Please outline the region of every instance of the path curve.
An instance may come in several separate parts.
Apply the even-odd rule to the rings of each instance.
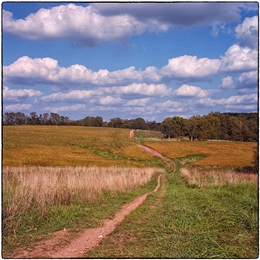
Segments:
[[[176,170],[176,163],[175,165],[174,161],[163,155],[157,151],[147,146],[140,144],[139,143],[139,147],[140,147],[150,153],[154,155],[155,156],[161,157],[164,160],[169,163],[172,167],[172,168],[167,171],[171,172],[175,172]]]
[[[81,234],[70,242],[69,244],[65,245],[61,248],[60,242],[64,244],[68,243],[68,233],[66,229],[53,233],[53,238],[43,241],[41,241],[37,244],[36,244],[32,250],[23,250],[13,258],[76,258],[81,257],[87,252],[98,245],[102,239],[113,231],[119,223],[123,221],[126,216],[143,203],[147,196],[153,192],[156,192],[160,186],[161,177],[165,174],[160,174],[157,179],[157,185],[155,189],[151,192],[142,195],[136,198],[131,202],[122,206],[120,210],[116,213],[113,219],[106,219],[103,223],[103,227],[91,228],[87,229]],[[67,239],[65,238],[67,234]]]
[[[15,258],[78,258],[83,256],[84,254],[98,245],[102,239],[113,231],[119,223],[123,221],[126,216],[143,203],[147,196],[153,192],[157,192],[160,186],[161,178],[164,174],[159,174],[157,181],[157,185],[153,191],[142,195],[136,198],[131,202],[122,206],[120,210],[116,213],[113,219],[106,219],[103,223],[103,227],[91,228],[87,229],[81,234],[75,238],[70,241],[69,238],[68,233],[66,229],[56,232],[52,234],[52,238],[44,241],[41,241],[37,244],[36,244],[32,250],[24,250],[15,256]],[[176,167],[174,162],[168,158],[164,156],[155,150],[143,145],[138,145],[143,149],[151,153],[156,156],[160,157],[172,165],[174,172]],[[67,244],[62,247],[59,243]]]

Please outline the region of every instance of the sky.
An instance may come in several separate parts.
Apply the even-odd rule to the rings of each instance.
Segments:
[[[101,116],[105,122],[117,117],[124,119],[134,119],[140,117],[148,121],[162,122],[165,118],[177,116],[188,118],[194,115],[206,115],[212,112],[258,112],[258,2],[148,2],[132,3],[120,2],[103,3],[93,2],[2,2],[2,112],[22,112],[28,115],[31,111],[40,114],[53,112],[68,117],[73,120],[82,119],[88,116]]]

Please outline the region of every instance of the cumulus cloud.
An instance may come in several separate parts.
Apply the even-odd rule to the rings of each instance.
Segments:
[[[174,91],[174,93],[176,96],[187,97],[206,97],[208,94],[209,93],[205,90],[200,89],[202,88],[196,86],[192,86],[184,84],[181,87]]]
[[[113,87],[109,88],[109,91],[114,94],[124,96],[126,95],[130,97],[133,96],[153,96],[162,97],[167,96],[172,94],[172,90],[169,88],[164,84],[155,84],[137,83],[133,83],[127,86]]]
[[[64,102],[62,101],[69,102],[74,102],[72,101],[78,102],[82,101],[83,102],[85,101],[94,95],[95,95],[95,91],[91,90],[87,91],[83,90],[75,90],[65,93],[61,92],[55,93],[45,96],[42,97],[36,100],[39,102]]]
[[[226,51],[225,56],[221,57],[221,66],[220,70],[225,73],[230,72],[245,72],[253,70],[256,70],[258,66],[258,51],[254,49],[250,49],[249,47],[242,47],[236,44],[234,45],[233,45]]]
[[[222,79],[222,81],[221,88],[224,89],[229,89],[234,88],[233,84],[233,80],[231,76],[228,76]]]
[[[105,96],[107,97],[103,97],[99,99],[99,104],[102,105],[117,105],[122,103],[122,99],[117,97],[109,96]]]
[[[253,71],[251,72],[243,73],[239,76],[237,81],[238,83],[237,88],[241,89],[256,88],[258,87],[258,73],[257,71]]]
[[[11,12],[3,10],[3,31],[19,37],[34,40],[57,40],[64,39],[74,42],[75,46],[82,47],[95,47],[99,45],[101,40],[108,41],[124,41],[133,35],[137,35],[142,33],[147,29],[149,29],[149,24],[142,23],[132,16],[119,14],[117,15],[107,17],[102,15],[91,6],[83,7],[71,3],[66,5],[61,5],[48,9],[43,8],[34,13],[31,14],[24,19],[14,20]],[[158,22],[150,25],[154,27],[158,30],[163,30],[168,29],[162,24]]]
[[[35,103],[55,103],[59,102],[80,103],[88,104],[87,103],[103,106],[115,106],[119,105],[130,106],[146,106],[150,99],[156,97],[163,97],[167,96],[172,95],[172,90],[163,84],[148,84],[142,83],[138,84],[134,83],[126,86],[106,87],[90,90],[73,90],[65,93],[61,92],[53,93],[36,99]]]
[[[45,107],[41,110],[46,112],[46,111],[50,112],[57,113],[65,111],[77,111],[84,110],[86,109],[86,105],[82,104],[77,104],[75,105],[64,106],[58,107]]]
[[[66,68],[58,66],[58,61],[49,57],[43,58],[31,58],[27,56],[20,57],[13,63],[8,66],[3,66],[3,78],[4,82],[26,85],[45,84],[54,85],[63,88],[68,88],[72,86],[90,87],[95,86],[106,87],[127,85],[137,83],[166,83],[174,80],[178,83],[185,83],[197,81],[211,81],[212,77],[225,73],[248,72],[257,69],[258,63],[258,55],[257,50],[252,49],[238,45],[232,45],[220,59],[199,58],[196,56],[185,55],[169,59],[167,64],[161,68],[157,68],[153,66],[149,66],[143,70],[136,70],[134,66],[115,71],[110,71],[103,69],[97,71],[93,71],[80,64],[75,64]]]
[[[9,87],[5,86],[3,88],[3,101],[6,102],[20,102],[25,100],[31,97],[38,96],[42,95],[43,94],[39,91],[31,89],[10,89]]]
[[[141,98],[139,99],[133,99],[128,101],[125,106],[129,106],[138,107],[146,106],[148,102],[149,103],[151,99],[152,98]]]
[[[93,71],[82,65],[76,64],[72,65],[68,68],[60,67],[57,60],[48,57],[44,58],[37,58],[33,59],[27,56],[24,56],[17,59],[15,62],[8,66],[3,66],[3,71],[4,81],[7,82],[23,84],[27,85],[42,84],[55,84],[64,86],[68,86],[72,84],[80,84],[87,87],[90,85],[105,86],[128,84],[134,81],[142,81],[143,77],[141,72],[134,69],[136,68],[132,66],[128,68],[111,72],[105,69],[102,69],[98,71]]]
[[[212,76],[214,76],[218,71],[222,62],[218,59],[200,58],[196,56],[191,56],[185,55],[175,58],[169,59],[168,64],[162,68],[160,72],[163,77],[169,78],[173,78],[178,79],[181,81],[193,81],[210,80]]]
[[[241,41],[240,45],[243,47],[247,47],[256,49],[258,45],[258,16],[256,16],[249,18],[250,17],[245,18],[245,19],[242,24],[239,24],[235,29],[236,37],[240,39],[241,39]]]
[[[238,107],[242,108],[246,106],[250,106],[255,108],[251,110],[255,110],[257,109],[258,99],[257,93],[251,93],[253,94],[249,94],[241,95],[231,96],[227,98],[215,99],[207,98],[203,98],[196,101],[197,104],[200,104],[204,106],[222,106],[226,108],[227,109],[233,107],[233,108]]]
[[[240,20],[240,8],[248,9],[250,5],[243,3],[145,3],[94,3],[84,7],[71,3],[53,7],[49,9],[42,8],[35,13],[32,13],[23,19],[14,19],[11,12],[3,10],[3,31],[14,35],[18,37],[34,40],[69,40],[76,47],[96,47],[100,45],[101,41],[117,41],[124,42],[134,35],[139,35],[143,33],[147,30],[153,32],[167,31],[170,27],[177,26],[182,26],[187,27],[201,25],[208,26],[212,26],[216,29],[219,25],[223,26],[227,23]]]
[[[4,106],[4,110],[7,111],[19,111],[30,110],[32,106],[31,104],[14,104],[10,105]]]
[[[188,109],[187,104],[181,103],[183,102],[179,102],[168,100],[164,102],[156,103],[154,104],[154,108],[155,106],[156,108],[157,113],[163,113],[167,112],[170,113],[183,112],[187,110]]]

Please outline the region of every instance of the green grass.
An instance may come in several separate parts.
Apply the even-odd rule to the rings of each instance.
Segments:
[[[164,180],[162,188],[156,193],[149,195],[146,201],[120,224],[115,231],[96,248],[86,254],[86,257],[95,258],[213,258],[258,258],[258,190],[257,183],[246,184],[228,185],[221,187],[216,186],[204,189],[192,188],[186,187],[180,178],[178,172],[167,174]]]

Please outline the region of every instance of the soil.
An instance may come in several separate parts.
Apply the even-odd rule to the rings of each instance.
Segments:
[[[16,258],[77,258],[81,257],[85,254],[90,250],[98,245],[102,239],[112,232],[120,222],[122,222],[127,215],[141,204],[151,192],[150,192],[138,197],[131,202],[123,206],[115,215],[113,219],[106,219],[101,227],[87,229],[77,237],[72,239],[70,237],[70,232],[65,229],[51,234],[51,238],[47,240],[38,242],[32,246],[33,248],[26,250],[20,249],[20,252],[13,257]],[[170,160],[165,157],[156,151],[152,149],[142,145],[139,146],[154,155],[162,157],[165,159]],[[156,187],[152,192],[156,192],[160,186],[160,181],[163,174],[158,176],[158,183]]]

